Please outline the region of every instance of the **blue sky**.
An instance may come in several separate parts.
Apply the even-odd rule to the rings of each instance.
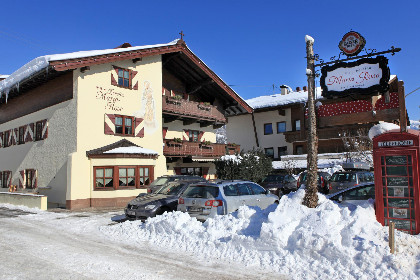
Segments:
[[[244,99],[279,92],[279,85],[286,84],[294,88],[306,85],[305,34],[311,35],[315,39],[314,50],[325,60],[339,54],[338,43],[344,34],[351,30],[361,33],[366,39],[366,48],[382,51],[394,46],[403,50],[394,56],[388,55],[390,71],[404,81],[406,94],[420,87],[420,75],[416,72],[420,61],[420,38],[418,34],[420,29],[420,1],[407,0],[393,1],[299,1],[221,1],[217,0],[207,1],[80,1],[5,1],[1,4],[0,31],[0,74],[10,74],[28,61],[41,55],[100,49],[113,48],[127,41],[134,46],[169,42],[179,37],[179,31],[184,30],[186,44],[197,55]],[[420,120],[420,89],[406,98],[409,117],[414,120]]]

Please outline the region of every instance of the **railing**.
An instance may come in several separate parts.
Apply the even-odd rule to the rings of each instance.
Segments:
[[[173,115],[178,114],[194,118],[202,119],[221,122],[225,123],[226,119],[222,112],[219,111],[216,106],[211,105],[198,102],[183,100],[185,99],[177,99],[172,97],[164,96],[162,98],[162,109],[163,113],[168,113]]]
[[[234,146],[230,145],[213,143],[209,144],[205,144],[200,142],[191,142],[187,141],[177,142],[171,139],[171,140],[166,139],[164,142],[164,147],[163,152],[165,156],[200,156],[212,158],[220,157],[228,154],[232,155],[241,150],[239,144]]]

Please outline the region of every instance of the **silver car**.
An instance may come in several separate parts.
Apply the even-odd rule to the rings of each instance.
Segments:
[[[194,217],[201,221],[205,221],[207,218],[230,213],[236,211],[241,205],[253,206],[257,206],[263,209],[274,203],[278,203],[279,199],[276,195],[272,194],[259,185],[253,182],[245,181],[220,180],[213,183],[198,183],[188,186],[178,200],[177,211],[188,212],[191,217]]]
[[[374,176],[373,172],[365,171],[338,171],[333,174],[330,179],[328,184],[329,188],[329,193],[331,194],[336,193],[343,190],[348,188],[354,186],[364,183],[369,183],[374,182]]]

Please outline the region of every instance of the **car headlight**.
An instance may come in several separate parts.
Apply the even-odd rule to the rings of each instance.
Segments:
[[[146,211],[147,210],[151,210],[155,208],[157,206],[152,204],[150,205],[145,206]]]

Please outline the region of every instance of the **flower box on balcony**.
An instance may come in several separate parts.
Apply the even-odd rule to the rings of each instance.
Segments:
[[[206,102],[201,102],[197,105],[198,109],[207,111],[211,111],[211,107],[210,103]]]

